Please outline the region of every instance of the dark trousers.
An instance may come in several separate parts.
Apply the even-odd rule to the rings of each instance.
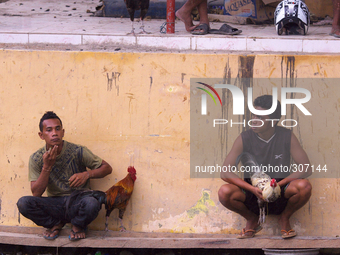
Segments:
[[[45,227],[46,228],[51,228],[61,223],[70,223],[80,228],[85,229],[87,225],[91,223],[97,216],[101,208],[101,205],[95,197],[79,197],[69,205],[67,202],[68,196],[62,197],[44,197],[24,196],[18,200],[17,205],[20,213],[25,217],[33,221],[36,225]]]

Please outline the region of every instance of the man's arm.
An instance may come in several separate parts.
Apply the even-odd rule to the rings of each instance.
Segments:
[[[306,153],[302,147],[301,146],[296,136],[292,133],[291,136],[291,144],[290,153],[293,159],[295,164],[298,166],[303,166],[303,171],[298,171],[289,175],[289,176],[282,180],[278,183],[280,186],[284,186],[290,182],[296,179],[302,178],[306,178],[312,174],[310,163],[310,162]]]
[[[239,177],[234,173],[230,171],[228,172],[222,172],[221,175],[222,180],[235,185],[242,189],[247,190],[255,194],[255,195],[261,199],[263,199],[261,190],[251,185]],[[235,166],[236,161],[238,156],[243,152],[243,144],[241,135],[239,135],[236,139],[233,145],[231,150],[227,156],[224,162],[223,167],[224,165],[227,169],[231,169],[231,167]]]
[[[86,183],[87,180],[90,179],[102,178],[112,173],[112,168],[106,161],[102,160],[102,163],[100,167],[99,168],[88,171],[75,174],[71,176],[69,180],[70,184],[70,187],[77,187],[81,186]]]
[[[44,193],[46,188],[48,184],[50,172],[56,160],[58,146],[54,146],[53,149],[51,149],[45,152],[43,156],[43,167],[41,172],[37,180],[35,181],[31,181],[31,191],[34,197],[35,196],[40,197]]]

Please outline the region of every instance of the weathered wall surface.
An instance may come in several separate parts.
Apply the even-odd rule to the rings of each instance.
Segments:
[[[324,17],[327,15],[331,17],[333,17],[333,9],[332,0],[324,0],[320,1],[310,0],[305,0],[305,2],[309,9],[311,13],[316,15],[318,17]]]
[[[258,55],[254,56],[221,54],[120,53],[84,52],[15,51],[5,50],[0,52],[0,188],[0,225],[34,226],[31,222],[18,214],[16,202],[20,196],[31,194],[27,175],[28,157],[45,143],[38,138],[38,121],[46,110],[53,110],[62,118],[68,141],[84,145],[111,164],[114,170],[112,175],[101,180],[92,180],[92,188],[104,191],[126,175],[128,165],[134,165],[138,174],[134,193],[125,215],[124,222],[128,230],[149,232],[153,231],[209,233],[237,233],[245,224],[245,220],[222,207],[218,200],[217,192],[223,181],[219,179],[191,179],[189,170],[190,160],[190,78],[240,77],[275,78],[298,77],[339,78],[340,56],[300,56]],[[314,124],[303,120],[298,129],[294,130],[314,164],[325,164],[337,168],[339,164],[339,87],[332,88],[321,86],[312,88],[313,101],[323,103],[307,106],[312,108]],[[291,223],[300,235],[311,235],[334,236],[339,234],[339,178],[327,179],[312,179],[313,194],[308,204],[292,216]],[[276,216],[269,216],[265,226],[265,233],[278,235],[280,231]],[[103,209],[98,218],[90,225],[90,229],[104,229],[105,214]],[[111,215],[109,228],[114,230],[118,229],[117,212]],[[238,133],[234,132],[228,135],[227,152]]]

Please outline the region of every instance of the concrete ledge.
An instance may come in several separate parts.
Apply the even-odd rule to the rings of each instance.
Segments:
[[[245,240],[237,239],[235,235],[212,234],[190,234],[168,233],[152,233],[130,232],[123,233],[111,231],[107,232],[103,231],[89,231],[86,239],[75,242],[68,241],[69,229],[63,229],[60,236],[56,240],[50,241],[42,238],[42,228],[17,227],[5,226],[0,226],[0,243],[5,244],[32,246],[59,247],[81,247],[104,248],[161,248],[165,249],[174,248],[178,249],[195,248],[215,249],[219,248],[230,249],[243,249],[251,247],[252,249],[275,248],[282,248],[286,249],[293,248],[340,248],[340,237],[333,237],[299,236],[289,240],[284,240],[277,236],[274,237],[258,235],[254,238]]]
[[[129,36],[121,34],[112,35],[84,34],[42,33],[16,33],[14,32],[8,33],[0,31],[0,44],[24,44],[28,45],[39,44],[60,44],[83,45],[95,45],[112,44],[125,45],[137,47],[147,47],[155,49],[176,50],[186,50],[201,51],[205,50],[222,51],[237,51],[266,52],[271,53],[275,52],[286,53],[323,53],[340,54],[340,39],[326,38],[328,39],[306,37],[302,39],[298,37],[288,37],[273,38],[262,36],[246,36],[242,35],[237,37],[216,35],[195,36],[189,35],[163,35],[159,34],[153,35],[145,35]],[[265,29],[270,30],[270,28]]]

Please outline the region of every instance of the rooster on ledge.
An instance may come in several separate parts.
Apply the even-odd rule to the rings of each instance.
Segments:
[[[134,187],[134,183],[137,178],[136,175],[136,169],[132,166],[128,166],[128,173],[126,177],[115,184],[109,189],[105,192],[101,191],[92,191],[93,196],[96,197],[101,204],[105,204],[106,214],[105,230],[108,231],[108,220],[111,213],[114,209],[119,209],[120,230],[121,232],[126,231],[122,221],[125,210],[133,191]]]
[[[148,10],[150,0],[124,0],[125,3],[130,17],[132,28],[131,34],[135,35],[134,30],[134,14],[136,10],[140,10],[140,19],[142,24],[140,28],[142,34],[147,34],[149,33],[144,30],[144,22],[143,22]]]

